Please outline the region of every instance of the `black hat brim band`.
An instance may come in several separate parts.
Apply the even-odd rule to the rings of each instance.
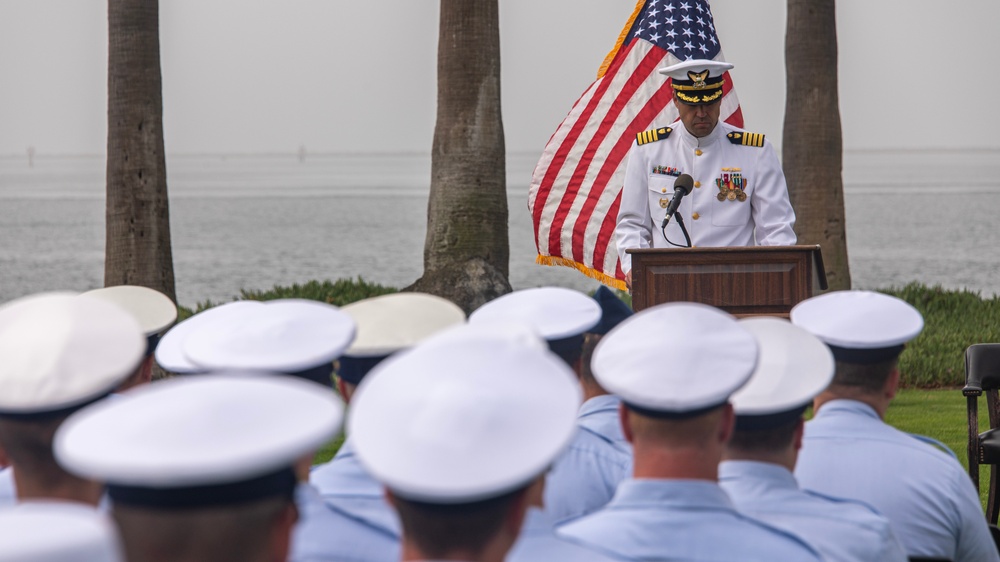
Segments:
[[[728,403],[728,398],[725,401],[700,408],[681,412],[656,410],[643,407],[624,401],[625,406],[630,410],[640,415],[656,419],[675,420],[682,420],[696,417],[721,407]]]
[[[762,415],[743,415],[737,414],[736,418],[735,427],[736,431],[750,431],[771,429],[785,425],[801,418],[808,407],[809,403],[795,408],[781,412]]]
[[[846,348],[827,344],[837,362],[841,362],[855,364],[873,364],[881,362],[888,361],[898,358],[906,346],[901,344],[896,346],[869,349]]]
[[[291,467],[284,467],[277,471],[250,479],[232,483],[182,487],[149,487],[108,484],[108,493],[112,501],[117,504],[160,509],[187,509],[225,506],[255,501],[271,497],[282,497],[292,500],[297,483],[296,475]]]
[[[75,404],[60,407],[55,409],[40,411],[25,412],[15,411],[6,411],[0,410],[0,418],[22,421],[31,421],[40,422],[67,416],[83,408],[106,398],[111,395],[114,389],[108,389],[95,396],[89,397]]]
[[[547,340],[548,347],[554,353],[559,356],[568,364],[572,366],[582,355],[583,344],[584,340],[584,335],[582,333],[565,338],[553,340]]]
[[[337,376],[346,382],[356,385],[360,384],[365,375],[389,355],[378,355],[380,356],[362,357],[342,356],[338,361],[338,365],[336,371]]]

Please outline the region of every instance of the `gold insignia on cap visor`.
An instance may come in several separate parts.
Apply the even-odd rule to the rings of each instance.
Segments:
[[[708,69],[700,73],[697,73],[689,71],[688,74],[689,79],[693,82],[693,87],[697,89],[706,88],[706,80],[708,77],[709,73]]]

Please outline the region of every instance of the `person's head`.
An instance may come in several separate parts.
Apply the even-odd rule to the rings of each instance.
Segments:
[[[731,64],[705,59],[692,59],[671,66],[658,69],[658,72],[670,78],[674,101],[680,119],[689,133],[696,137],[708,136],[715,128],[719,120],[726,72],[732,68]]]
[[[70,475],[55,462],[52,451],[52,436],[68,415],[88,404],[102,400],[137,371],[145,348],[145,337],[134,317],[117,305],[95,298],[68,293],[44,293],[15,300],[0,307],[0,402],[0,445],[14,467],[15,482],[19,499],[63,499],[97,504],[101,493],[101,485]]]
[[[54,450],[57,460],[67,469],[83,477],[106,482],[113,515],[120,526],[128,559],[154,562],[178,560],[263,561],[284,560],[297,513],[293,499],[298,480],[294,468],[300,459],[331,439],[339,429],[343,412],[342,402],[320,386],[288,375],[258,373],[225,373],[167,379],[130,391],[127,397],[86,408],[69,417],[56,433]]]
[[[285,561],[289,548],[291,532],[298,519],[298,513],[294,502],[288,496],[275,496],[241,503],[235,506],[209,507],[169,510],[118,503],[111,514],[125,540],[125,548],[130,560],[168,561],[207,560],[222,562],[270,562]]]
[[[780,464],[792,471],[800,448],[803,430],[803,413],[814,398],[828,386],[834,374],[834,360],[829,348],[815,336],[783,319],[771,317],[753,317],[740,320],[740,324],[752,334],[758,342],[760,353],[756,368],[748,384],[735,393],[731,398],[736,415],[735,433],[728,446],[727,458],[735,460],[750,460]]]
[[[144,360],[137,371],[119,386],[118,391],[120,392],[151,381],[153,374],[154,353],[162,334],[177,319],[177,307],[170,298],[160,292],[143,286],[119,285],[87,291],[83,295],[106,300],[119,306],[134,316],[147,338],[147,343]]]
[[[369,473],[385,486],[390,502],[396,505],[403,525],[403,559],[460,557],[471,560],[501,560],[516,539],[534,486],[574,434],[581,392],[570,369],[527,327],[516,324],[489,323],[464,325],[439,333],[411,349],[380,364],[361,382],[351,407],[349,424],[356,454]]]
[[[517,322],[528,326],[547,342],[551,351],[560,357],[576,372],[580,372],[580,363],[583,347],[584,334],[599,323],[601,316],[601,308],[595,300],[578,291],[559,287],[541,287],[516,291],[489,301],[469,315],[469,324],[480,324],[500,322]]]
[[[493,542],[512,543],[522,527],[524,513],[528,504],[528,487],[522,487],[513,491],[482,500],[452,504],[445,504],[404,499],[388,491],[387,498],[398,514],[403,528],[420,556],[430,559],[441,559],[458,554],[464,554],[475,557],[490,550]]]
[[[94,508],[69,502],[33,501],[0,510],[0,551],[4,560],[43,562],[120,562],[124,560],[118,533],[110,519]]]
[[[464,311],[451,301],[434,295],[416,292],[401,292],[364,299],[345,305],[341,310],[352,318],[357,328],[356,336],[351,344],[336,363],[335,370],[338,390],[343,398],[349,402],[357,386],[368,372],[392,354],[412,347],[427,338],[445,329],[462,324],[467,320]]]
[[[630,317],[606,335],[595,350],[592,367],[599,384],[623,401],[621,418],[625,434],[633,444],[637,475],[671,477],[661,462],[666,457],[677,461],[681,453],[692,460],[692,477],[713,478],[725,443],[731,435],[734,413],[728,401],[730,396],[747,382],[756,365],[758,348],[755,338],[731,316],[710,306],[692,303],[668,303],[649,308]]]
[[[860,400],[873,406],[882,416],[895,394],[899,378],[897,363],[906,343],[917,336],[923,329],[923,318],[918,310],[901,299],[881,293],[868,291],[836,291],[808,299],[795,306],[790,315],[792,323],[812,333],[829,346],[836,363],[836,373],[829,387],[817,400],[817,407],[829,400],[840,398]]]

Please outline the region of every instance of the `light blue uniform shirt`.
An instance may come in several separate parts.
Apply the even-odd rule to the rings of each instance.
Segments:
[[[543,511],[533,507],[528,509],[519,537],[505,558],[506,562],[553,562],[557,561],[576,562],[606,562],[621,561],[622,559],[609,556],[588,548],[570,540],[556,535],[552,519]]]
[[[780,561],[808,561],[821,560],[813,548],[796,536],[737,512],[729,498],[716,483],[704,480],[628,479],[620,485],[613,499],[601,510],[559,527],[558,533],[599,550],[630,559],[657,560],[769,562]]]
[[[13,477],[13,469],[10,467],[0,469],[0,508],[11,507],[17,503],[17,495]]]
[[[345,562],[376,562],[400,560],[401,527],[397,515],[385,499],[382,485],[371,478],[355,456],[349,438],[330,462],[314,468],[310,476],[310,486],[300,486],[296,497],[301,517],[293,535],[290,562],[340,561]]]
[[[907,562],[907,554],[893,533],[889,521],[867,505],[849,500],[837,499],[802,490],[789,470],[776,464],[750,461],[724,461],[719,468],[720,486],[730,497],[738,510],[760,520],[793,533],[810,543],[829,562]]]
[[[795,476],[803,488],[833,496],[858,500],[872,506],[890,520],[895,534],[903,544],[909,556],[942,557],[958,562],[1000,560],[972,482],[960,464],[951,456],[884,423],[872,407],[855,400],[833,400],[822,405],[813,420],[806,424],[803,446],[798,458]]]
[[[620,424],[618,411],[620,399],[609,394],[588,399],[581,407],[578,417],[578,431],[568,448],[556,461],[546,477],[544,496],[545,510],[556,523],[576,518],[595,511],[610,501],[619,483],[632,475],[632,446],[625,440]]]

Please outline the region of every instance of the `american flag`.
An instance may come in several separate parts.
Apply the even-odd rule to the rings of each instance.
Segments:
[[[600,68],[597,79],[581,96],[548,142],[534,171],[529,192],[528,206],[532,216],[538,253],[537,264],[570,266],[610,286],[625,290],[624,277],[614,239],[614,230],[619,207],[627,153],[638,132],[672,123],[678,119],[669,80],[655,70],[689,59],[724,60],[708,2],[697,0],[639,0],[617,43]],[[721,119],[732,125],[743,128],[743,118],[737,97],[727,72],[723,89]]]

